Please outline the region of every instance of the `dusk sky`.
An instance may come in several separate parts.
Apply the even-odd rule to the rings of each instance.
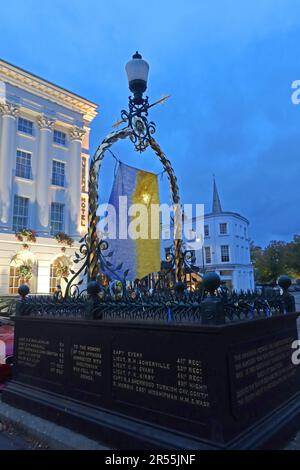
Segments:
[[[120,110],[127,107],[128,90],[124,66],[137,49],[150,64],[148,95],[153,102],[164,94],[172,95],[167,104],[152,109],[149,117],[157,123],[156,138],[173,164],[179,183],[183,203],[204,203],[206,212],[211,211],[212,189],[212,175],[215,174],[223,209],[240,213],[250,220],[251,237],[256,243],[264,245],[273,239],[290,240],[295,233],[300,234],[299,214],[300,200],[300,105],[291,104],[292,82],[300,78],[300,0],[151,0],[147,2],[116,0],[46,0],[8,1],[1,0],[0,57],[5,60],[66,88],[99,104],[99,114],[92,125],[91,140],[91,153],[111,129],[112,124],[120,118]],[[133,150],[133,145],[129,141],[112,147],[115,154],[124,162],[142,169],[157,172],[161,171],[160,164],[150,151],[140,155]],[[101,199],[107,200],[112,182],[114,163],[111,157],[107,157],[101,175]],[[161,182],[161,199],[166,200],[168,192],[168,182],[165,176]]]

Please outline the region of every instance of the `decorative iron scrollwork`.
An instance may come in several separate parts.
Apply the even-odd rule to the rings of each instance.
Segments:
[[[141,105],[137,105],[131,97],[129,97],[129,111],[123,110],[121,112],[121,118],[123,122],[127,122],[129,127],[132,131],[130,138],[134,144],[137,151],[141,152],[145,151],[149,144],[150,139],[152,134],[154,134],[156,126],[154,122],[148,122],[147,115],[148,117],[148,110],[149,106],[148,97],[146,97]]]
[[[79,249],[74,256],[73,263],[77,264],[81,264],[78,270],[70,269],[72,275],[71,279],[67,282],[64,298],[77,298],[86,294],[86,289],[80,291],[80,287],[83,283],[83,277],[88,273],[88,263],[90,254],[91,246],[89,242],[88,233],[80,241],[80,245]],[[109,251],[109,243],[105,240],[100,240],[97,246],[95,254],[98,264],[99,264],[98,279],[101,273],[106,273],[108,277],[118,281],[124,286],[126,285],[126,277],[128,273],[126,269],[123,273],[122,268],[122,263],[116,266],[115,266],[109,261],[114,252]],[[100,278],[99,280],[101,285]]]
[[[74,256],[73,263],[77,264],[82,263],[77,272],[70,268],[70,272],[72,275],[71,279],[68,281],[65,292],[65,298],[72,297],[77,297],[80,295],[80,291],[79,287],[83,282],[83,278],[79,278],[81,272],[83,277],[87,274],[88,258],[89,251],[88,234],[86,234],[79,242],[80,244],[79,251],[76,251]]]

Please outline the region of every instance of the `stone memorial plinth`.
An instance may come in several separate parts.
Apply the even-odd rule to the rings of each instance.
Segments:
[[[102,441],[113,448],[126,449],[140,448],[207,449],[243,449],[273,446],[277,438],[299,424],[300,398],[300,367],[292,363],[292,342],[297,339],[296,313],[261,319],[217,325],[181,325],[146,323],[71,320],[25,317],[16,317],[15,336],[15,359],[13,379],[3,393],[4,401]]]

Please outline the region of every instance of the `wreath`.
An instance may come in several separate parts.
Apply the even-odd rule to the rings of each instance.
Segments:
[[[19,278],[26,280],[24,281],[29,281],[32,277],[32,267],[29,265],[24,264],[20,266],[19,267]]]

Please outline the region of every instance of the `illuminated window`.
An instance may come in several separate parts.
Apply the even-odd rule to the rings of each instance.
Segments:
[[[57,272],[57,267],[54,262],[53,264],[50,265],[50,287],[49,292],[52,293],[56,292],[57,290],[57,286],[60,285],[60,279]]]
[[[10,265],[9,276],[9,294],[18,294],[18,290],[19,286],[24,282],[21,282],[20,275],[20,271],[19,267],[11,266]]]

